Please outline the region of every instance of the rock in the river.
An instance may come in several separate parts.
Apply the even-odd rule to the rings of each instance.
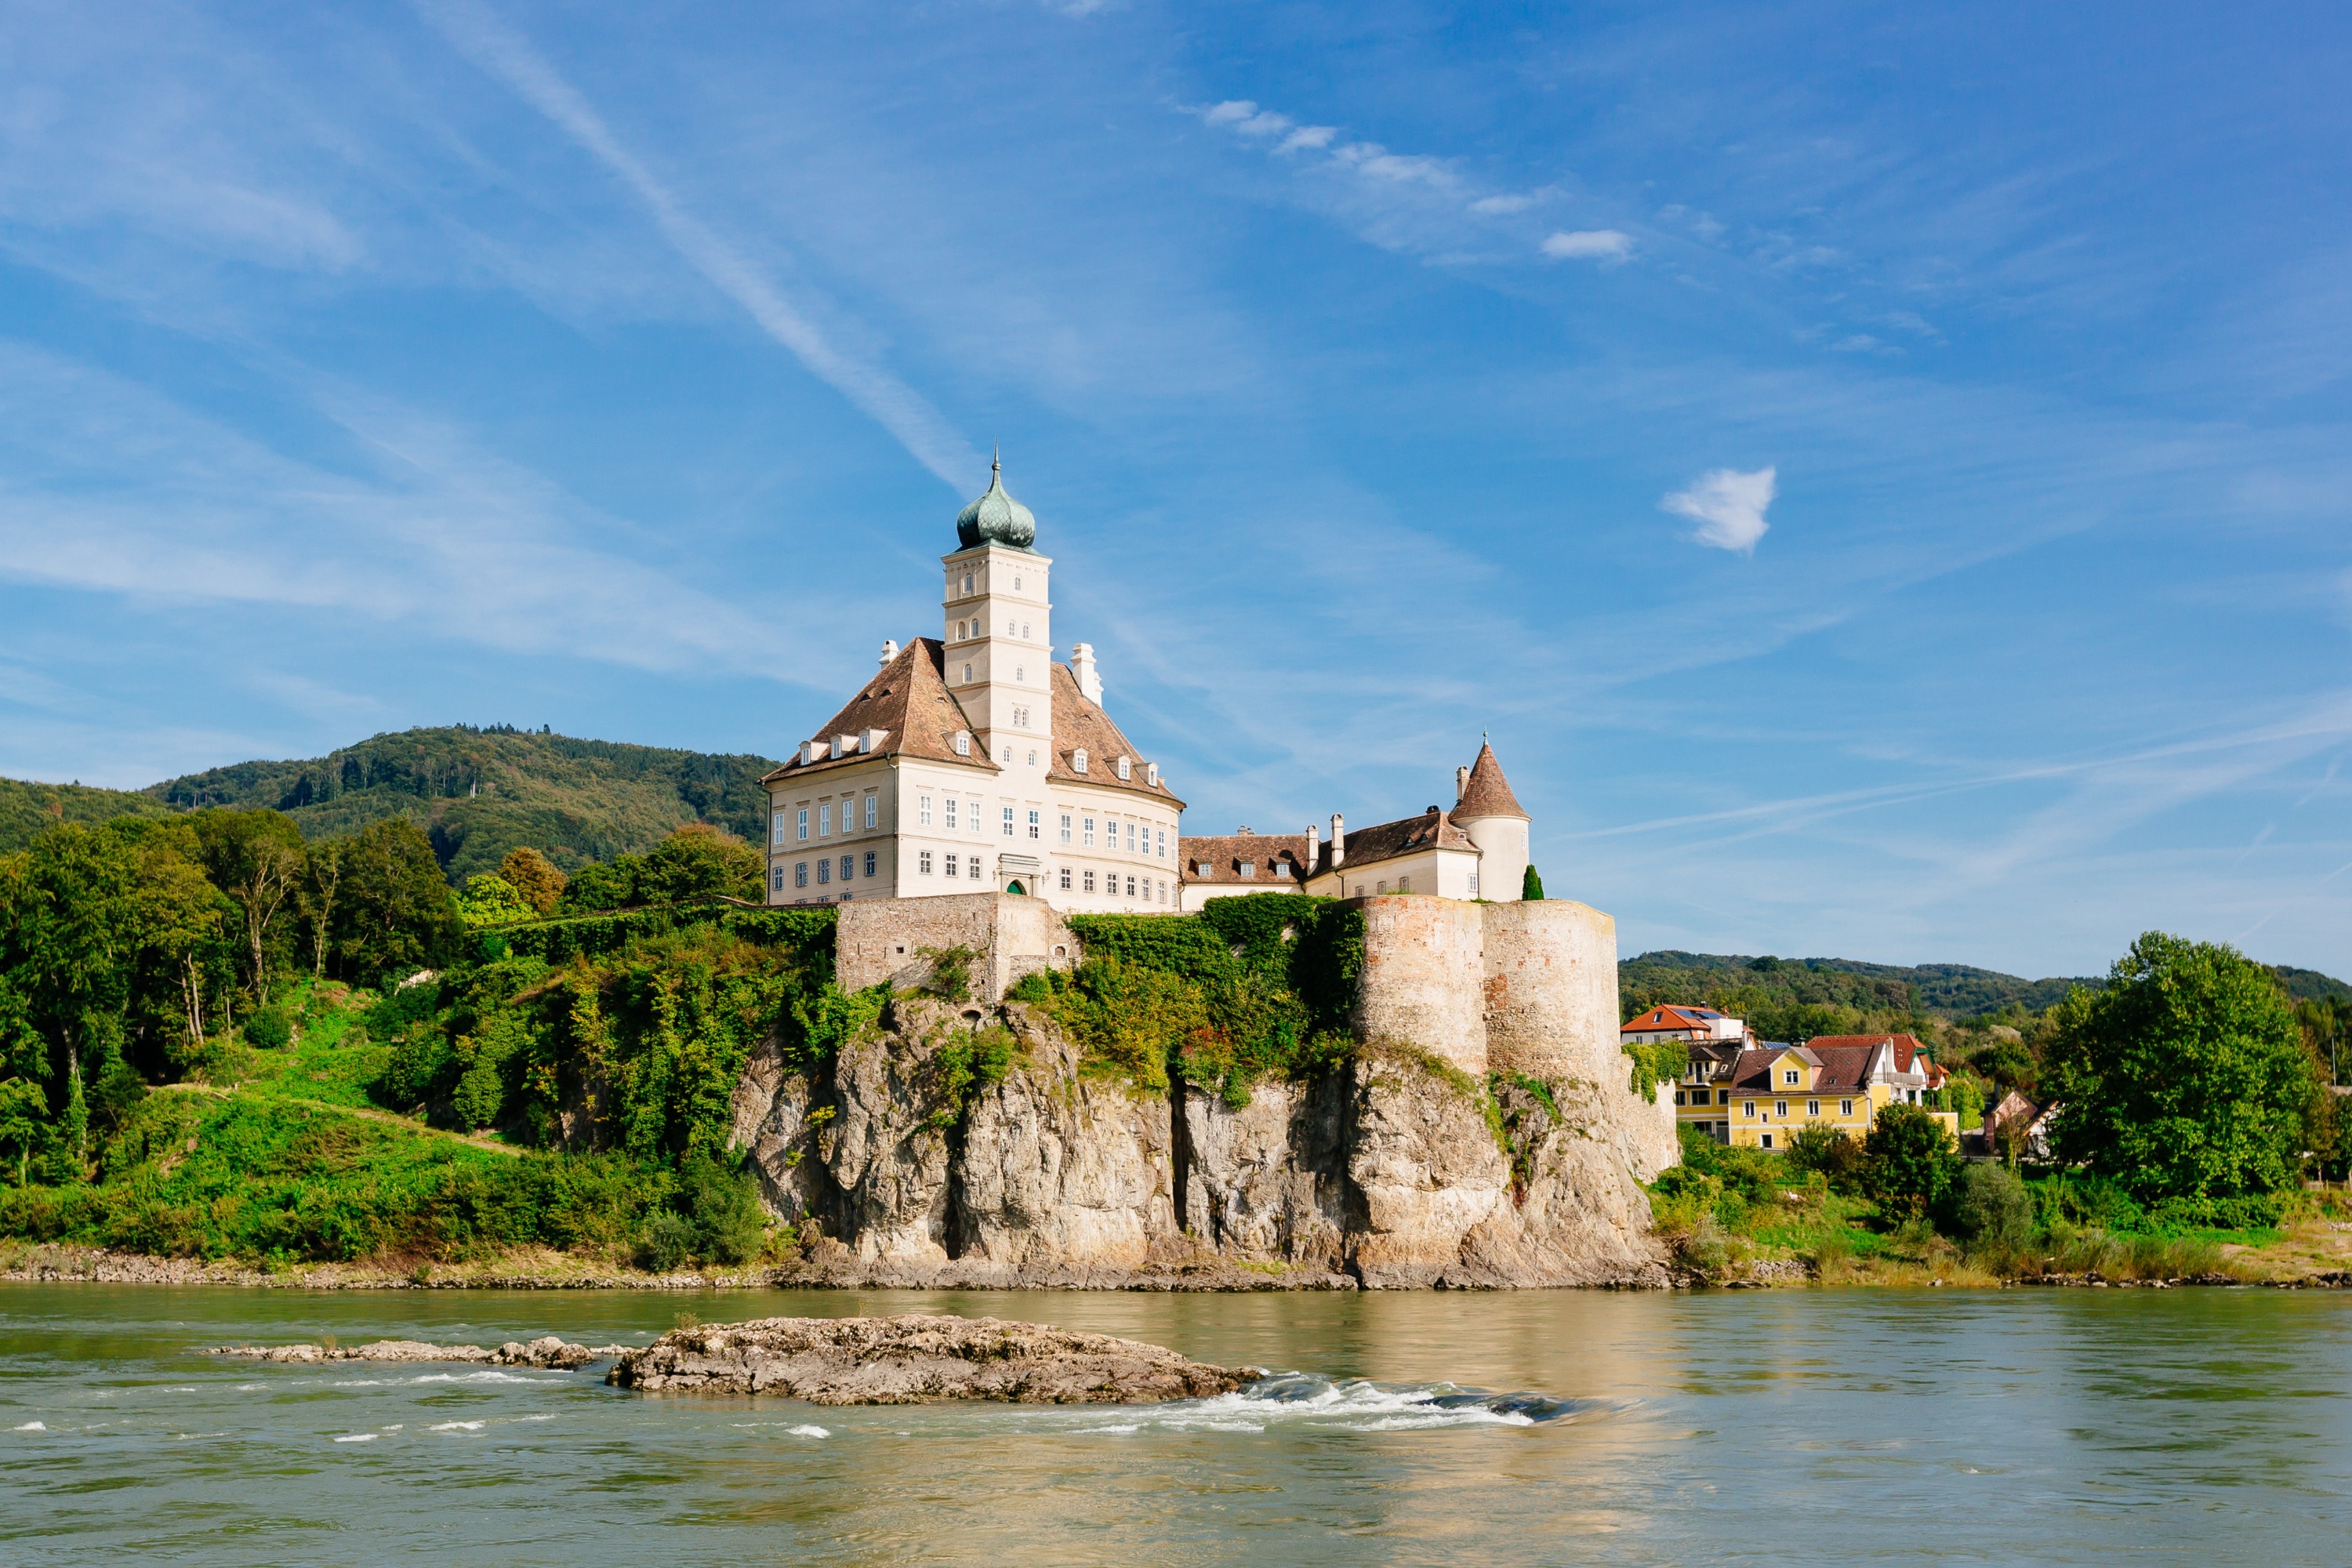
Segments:
[[[457,1363],[569,1370],[625,1353],[627,1346],[588,1347],[549,1335],[527,1342],[510,1342],[494,1349],[483,1346],[389,1340],[351,1346],[302,1343],[271,1346],[239,1345],[210,1348],[205,1353],[277,1363],[310,1363],[335,1362],[416,1362]]]
[[[910,1315],[892,1318],[775,1319],[674,1330],[650,1347],[621,1355],[605,1380],[614,1385],[652,1392],[780,1394],[827,1405],[990,1400],[1039,1404],[1150,1402],[1227,1394],[1265,1375],[1262,1369],[1210,1365],[1140,1342],[1003,1320]]]

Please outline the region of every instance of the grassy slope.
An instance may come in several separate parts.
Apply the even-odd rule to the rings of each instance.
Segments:
[[[0,782],[0,852],[19,847],[44,825],[49,801],[58,799],[68,819],[92,821],[126,814],[154,815],[202,805],[265,806],[289,812],[307,836],[342,834],[387,817],[404,817],[425,828],[453,880],[495,867],[509,849],[526,845],[541,849],[566,869],[624,853],[643,853],[683,823],[704,819],[752,840],[763,833],[764,795],[755,781],[776,763],[755,755],[712,754],[523,732],[446,727],[379,735],[321,758],[248,762],[167,781],[138,794]]]

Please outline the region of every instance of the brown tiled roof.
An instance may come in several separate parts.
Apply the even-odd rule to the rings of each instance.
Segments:
[[[1303,869],[1311,869],[1318,841],[1313,834],[1265,835],[1244,832],[1224,836],[1181,837],[1181,869],[1185,884],[1251,884],[1276,888],[1296,888],[1303,879]],[[1252,874],[1244,878],[1239,868],[1245,862],[1253,867]],[[1293,867],[1303,868],[1300,874],[1294,874]],[[1206,871],[1195,869],[1205,863]]]
[[[1785,1094],[1788,1090],[1773,1083],[1769,1074],[1773,1065],[1783,1057],[1792,1055],[1810,1065],[1819,1065],[1819,1058],[1806,1047],[1774,1044],[1741,1051],[1733,1064],[1730,1075],[1735,1089],[1754,1094]]]
[[[1483,744],[1465,785],[1451,815],[1455,820],[1487,816],[1507,816],[1528,819],[1528,815],[1517,800],[1489,744]]]
[[[1351,873],[1360,867],[1420,852],[1433,847],[1476,853],[1476,845],[1439,808],[1433,805],[1417,816],[1352,831],[1345,835],[1345,856],[1341,872]]]
[[[1147,783],[1149,770],[1142,756],[1099,706],[1087,700],[1067,665],[1057,663],[1051,667],[1051,710],[1054,728],[1049,778],[1133,792],[1171,804],[1181,812],[1185,803],[1174,796],[1163,777],[1157,784]],[[1131,758],[1131,779],[1119,781],[1115,769],[1116,759],[1123,754]],[[1072,766],[1073,752],[1081,747],[1088,752],[1088,771],[1081,775]]]
[[[796,747],[793,758],[761,779],[764,784],[849,767],[874,755],[916,757],[994,773],[1001,770],[976,746],[972,755],[957,755],[952,744],[955,733],[971,726],[944,681],[944,646],[936,638],[916,638],[870,679],[864,689],[810,738],[826,740],[875,728],[887,732],[877,752],[830,757],[803,765]]]
[[[1893,1049],[1895,1069],[1901,1073],[1911,1070],[1915,1056],[1927,1048],[1913,1034],[1888,1034],[1818,1037],[1806,1042],[1811,1047],[1888,1045]],[[1928,1075],[1932,1079],[1937,1076],[1932,1070]]]

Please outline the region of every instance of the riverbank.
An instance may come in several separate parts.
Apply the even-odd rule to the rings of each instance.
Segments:
[[[95,1247],[0,1241],[0,1281],[225,1287],[341,1291],[423,1290],[725,1291],[790,1289],[973,1290],[1007,1289],[1003,1282],[870,1268],[828,1269],[801,1261],[719,1269],[656,1272],[544,1248],[520,1249],[470,1261],[417,1264],[357,1262],[283,1264],[155,1257]],[[1749,1256],[1706,1276],[1685,1274],[1675,1281],[1678,1289],[2106,1288],[2179,1289],[2236,1287],[2294,1289],[2352,1289],[2352,1225],[2312,1221],[2266,1246],[2224,1246],[2221,1267],[2192,1274],[2148,1278],[2089,1270],[2002,1276],[1956,1254],[1938,1258]],[[1057,1271],[1021,1280],[1009,1288],[1096,1292],[1280,1293],[1359,1290],[1360,1283],[1347,1276],[1205,1259],[1195,1266],[1118,1274]]]

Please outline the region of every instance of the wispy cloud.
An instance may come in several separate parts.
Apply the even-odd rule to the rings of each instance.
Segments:
[[[965,487],[983,465],[978,452],[924,396],[882,367],[845,352],[736,249],[683,206],[644,161],[622,143],[593,105],[541,56],[523,35],[470,0],[417,0],[419,9],[440,33],[484,70],[499,79],[602,163],[640,199],[677,254],[746,311],[769,335],[889,432],[916,459],[950,486]]]
[[[1769,466],[1748,473],[1726,468],[1703,474],[1688,489],[1669,493],[1660,503],[1664,510],[1696,521],[1699,526],[1690,536],[1694,542],[1750,555],[1769,527],[1765,515],[1777,495],[1777,468]]]
[[[1620,263],[1631,258],[1634,245],[1630,236],[1613,229],[1553,232],[1541,242],[1540,249],[1545,256],[1556,259],[1591,259],[1609,264]]]

